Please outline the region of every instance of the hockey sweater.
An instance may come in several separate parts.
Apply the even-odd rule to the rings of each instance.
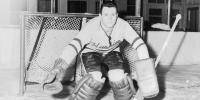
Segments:
[[[149,55],[148,54],[146,46],[143,41],[139,36],[128,23],[124,20],[118,17],[115,25],[113,28],[112,32],[109,37],[102,28],[100,22],[100,18],[99,16],[90,20],[80,31],[77,35],[64,49],[61,55],[60,54],[60,58],[64,59],[69,65],[80,51],[83,53],[89,52],[93,52],[106,53],[112,51],[119,51],[119,49],[118,45],[124,40],[125,40],[131,44],[133,48],[135,48],[138,52],[139,59],[140,58],[148,58]]]

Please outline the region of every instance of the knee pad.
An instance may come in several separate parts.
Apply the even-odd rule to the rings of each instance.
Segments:
[[[136,93],[136,91],[132,81],[130,77],[128,76],[125,77],[119,81],[109,81],[111,87],[113,91],[115,100],[129,100],[133,99]]]
[[[136,71],[137,81],[139,88],[142,94],[145,98],[151,98],[155,96],[159,93],[159,88],[156,74],[155,70],[154,63],[153,59],[142,59],[144,60],[139,60],[135,62],[136,67]]]
[[[103,79],[104,81],[102,82],[96,80],[89,74],[86,75],[86,76],[82,78],[76,86],[74,90],[69,99],[70,100],[95,100],[97,95],[98,95],[100,90],[101,90],[103,86],[105,81],[105,79]]]
[[[92,71],[94,72],[89,72],[89,73],[94,79],[98,81],[102,81],[101,76],[102,78],[102,73],[99,71]]]
[[[124,78],[125,77],[124,72],[124,70],[120,69],[112,69],[114,70],[109,70],[108,75],[110,81],[118,81]]]

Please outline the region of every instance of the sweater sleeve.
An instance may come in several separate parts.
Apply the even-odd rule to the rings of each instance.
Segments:
[[[138,54],[139,59],[142,59],[149,58],[149,55],[147,47],[145,43],[144,42],[132,27],[127,23],[126,22],[124,26],[125,32],[124,37],[126,41],[128,41],[132,46],[132,47],[136,49]]]
[[[81,30],[80,31],[75,37],[64,49],[60,56],[60,58],[62,58],[68,65],[72,64],[70,63],[73,62],[76,56],[83,48],[90,40],[90,36],[91,37],[89,34],[91,33],[89,28],[87,26],[85,27]]]

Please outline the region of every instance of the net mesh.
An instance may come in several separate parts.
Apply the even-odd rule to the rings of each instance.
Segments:
[[[27,15],[29,14],[23,16],[25,17],[23,18],[24,22],[23,27],[24,27],[25,47],[25,66],[27,70],[26,73],[26,81],[33,82],[37,82],[41,83],[44,78],[52,68],[55,60],[62,51],[64,47],[68,44],[79,31],[81,27],[82,23],[82,20],[83,16],[77,15],[68,15],[64,16],[54,15]]]
[[[24,44],[25,48],[24,57],[24,67],[27,69],[25,75],[26,73],[25,81],[41,83],[48,73],[52,68],[55,60],[60,54],[64,48],[73,38],[79,31],[84,24],[83,24],[96,15],[53,15],[47,14],[43,15],[35,14],[25,14],[23,18],[24,22],[22,25],[24,34]],[[137,54],[135,50],[129,46],[127,46],[124,50],[124,55],[128,58],[127,62],[130,66],[132,73],[135,69],[134,68],[134,61],[138,59]],[[139,17],[131,17],[126,18],[127,22],[135,29],[138,34],[141,34],[142,25],[141,22],[141,18]],[[77,68],[77,72],[76,77],[81,76],[83,72],[83,68]],[[73,67],[68,74],[73,74],[75,69]]]
[[[135,70],[136,72],[135,65],[135,61],[139,59],[137,53],[138,52],[127,43],[124,43],[124,47],[122,47],[123,49],[123,54],[125,58],[125,66],[129,66],[127,67],[130,68],[128,72],[130,72],[130,74],[133,80],[134,78],[135,80]],[[143,37],[143,30],[142,32],[143,28],[143,21],[142,17],[128,16],[126,17],[125,18],[125,19],[130,25],[138,34],[138,36],[139,34],[142,39]]]

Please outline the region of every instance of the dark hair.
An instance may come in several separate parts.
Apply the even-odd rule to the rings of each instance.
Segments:
[[[100,8],[100,12],[98,13],[102,14],[102,11],[103,7],[110,7],[108,8],[112,7],[116,8],[117,13],[118,11],[117,6],[115,2],[113,1],[104,1]]]

